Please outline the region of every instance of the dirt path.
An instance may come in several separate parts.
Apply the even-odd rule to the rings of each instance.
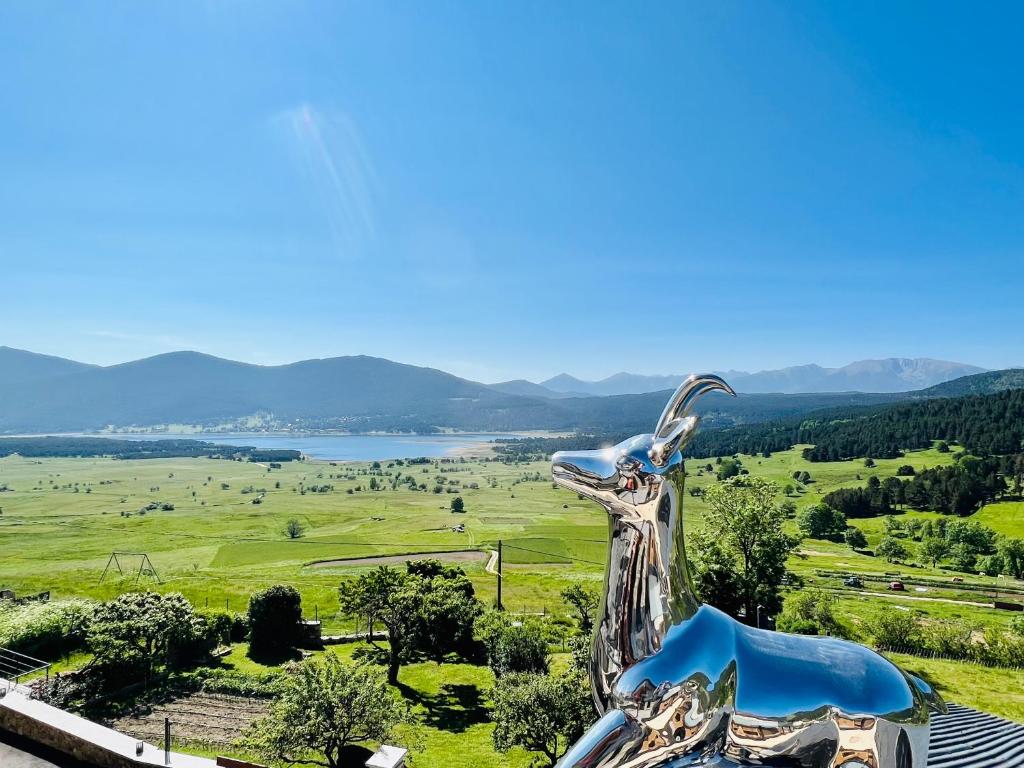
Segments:
[[[492,574],[497,575],[496,565],[498,558],[498,554],[497,550],[489,550],[490,554],[490,557],[486,566],[485,567],[485,572]]]
[[[410,554],[352,558],[342,558],[308,563],[309,567],[318,568],[351,566],[384,565],[402,564],[407,561],[413,561],[431,559],[459,562],[485,561],[491,556],[488,551],[474,550],[448,550],[444,551],[409,553]],[[492,556],[496,558],[496,553]]]

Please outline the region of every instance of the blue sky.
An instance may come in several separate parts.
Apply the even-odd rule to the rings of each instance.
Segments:
[[[55,3],[40,1],[0,5],[0,343],[107,364],[184,347],[263,364],[344,354],[370,354],[432,366],[484,381],[570,372],[584,377],[731,368],[753,370],[809,362],[834,365],[865,357],[931,356],[995,367],[1024,363],[1024,119],[1019,4],[874,3],[280,2]]]

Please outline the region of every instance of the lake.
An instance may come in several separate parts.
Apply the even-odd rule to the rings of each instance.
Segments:
[[[438,457],[457,454],[467,449],[478,447],[499,438],[519,437],[512,434],[476,434],[400,435],[317,435],[250,433],[149,433],[105,435],[113,438],[131,440],[191,439],[223,444],[254,447],[262,449],[279,449],[296,450],[315,459],[346,461],[369,461],[402,458],[425,457]]]

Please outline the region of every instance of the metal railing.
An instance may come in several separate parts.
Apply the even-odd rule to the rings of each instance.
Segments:
[[[0,647],[0,679],[6,680],[6,688],[5,693],[10,691],[12,685],[17,686],[22,678],[44,671],[47,681],[49,677],[49,671],[51,664],[36,658],[8,649]]]

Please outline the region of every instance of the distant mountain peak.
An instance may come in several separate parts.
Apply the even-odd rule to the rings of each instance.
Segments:
[[[779,393],[788,394],[850,391],[892,393],[921,389],[964,376],[980,373],[986,369],[967,364],[928,358],[883,358],[856,361],[844,366],[831,368],[812,363],[750,373],[731,370],[718,373],[739,391],[750,393]],[[626,394],[638,394],[675,388],[683,380],[683,375],[643,375],[620,372],[596,381],[586,381],[564,373],[542,382],[540,386],[561,393],[571,392],[602,396]]]

